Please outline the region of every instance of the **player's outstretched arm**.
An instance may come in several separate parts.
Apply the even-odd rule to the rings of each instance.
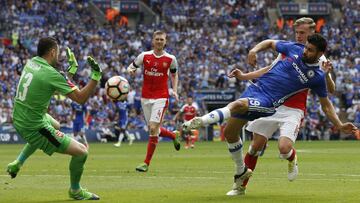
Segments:
[[[272,66],[267,66],[265,67],[264,67],[255,71],[250,72],[248,73],[244,73],[239,69],[236,68],[231,71],[228,75],[229,78],[235,77],[240,80],[252,80],[260,77],[266,73],[268,72],[271,67]]]
[[[328,118],[335,126],[337,128],[341,131],[347,134],[354,134],[357,129],[357,127],[351,123],[347,122],[348,123],[342,123],[338,117],[332,104],[328,98],[329,97],[319,97],[320,103],[322,107],[322,109]]]
[[[97,85],[100,80],[102,75],[102,71],[99,65],[98,64],[92,57],[88,56],[87,61],[88,63],[91,67],[91,79],[87,85],[80,90],[78,89],[76,89],[72,92],[68,94],[67,93],[67,97],[80,104],[84,104],[92,94],[94,91]]]
[[[273,40],[270,39],[266,40],[265,40],[259,43],[249,51],[248,57],[247,60],[250,65],[255,66],[256,66],[257,60],[256,54],[259,52],[263,51],[270,48],[276,51],[276,44],[277,40]]]

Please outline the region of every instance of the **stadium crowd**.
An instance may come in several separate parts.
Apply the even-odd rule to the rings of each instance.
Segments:
[[[66,71],[66,56],[64,47],[68,46],[74,51],[79,63],[78,75],[74,79],[78,85],[86,84],[90,74],[85,59],[87,55],[93,55],[101,64],[104,74],[100,87],[87,104],[88,113],[87,122],[90,128],[110,124],[116,117],[113,103],[106,98],[104,91],[105,81],[112,76],[121,75],[129,79],[132,89],[127,100],[131,106],[129,128],[145,128],[140,106],[141,76],[140,72],[134,79],[126,73],[126,68],[140,52],[150,50],[152,33],[159,28],[168,32],[168,42],[166,50],[176,56],[178,60],[180,75],[179,91],[181,100],[178,104],[171,98],[168,112],[166,125],[174,126],[173,117],[185,101],[187,95],[194,95],[196,90],[219,88],[233,88],[239,93],[248,85],[248,81],[238,81],[224,76],[236,66],[246,72],[254,70],[246,62],[247,51],[259,41],[268,38],[294,40],[292,25],[285,24],[282,30],[270,23],[266,16],[266,0],[257,1],[251,0],[191,1],[152,0],[147,2],[154,10],[161,13],[161,23],[150,25],[138,24],[135,30],[112,24],[101,26],[97,24],[88,9],[89,1],[55,1],[51,3],[40,1],[5,0],[0,2],[2,44],[0,42],[0,82],[1,88],[0,101],[0,123],[11,123],[11,109],[21,71],[27,60],[36,54],[37,40],[42,36],[55,36],[60,40],[62,48],[59,67]],[[360,50],[357,44],[360,40],[360,5],[354,0],[348,0],[340,8],[344,15],[340,23],[329,21],[321,28],[321,32],[329,41],[327,56],[333,63],[337,94],[330,96],[339,114],[343,113],[349,121],[360,124]],[[325,118],[314,95],[310,94],[304,127],[301,133],[304,139],[336,139],[340,135]],[[71,103],[60,94],[53,99],[48,111],[65,126],[71,126],[72,114]],[[275,57],[276,52],[259,55],[259,68],[270,64]],[[201,114],[207,110],[200,108]],[[200,107],[202,102],[197,100]]]

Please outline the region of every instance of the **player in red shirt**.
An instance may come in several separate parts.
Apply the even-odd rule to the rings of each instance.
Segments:
[[[194,118],[197,114],[198,107],[193,103],[193,98],[190,96],[188,96],[187,99],[186,104],[182,106],[182,107],[179,111],[175,116],[175,121],[179,119],[182,115],[183,122],[188,121]],[[192,130],[186,132],[181,130],[181,134],[183,138],[184,138],[186,142],[185,149],[188,149],[189,147],[193,148],[195,147],[194,142],[195,144],[196,137],[192,131]]]
[[[274,115],[267,117],[263,117],[250,122],[247,128],[248,131],[253,132],[253,139],[249,147],[249,150],[245,156],[245,163],[248,168],[254,170],[257,162],[257,159],[266,145],[268,139],[273,135],[276,130],[280,129],[280,135],[278,145],[281,159],[286,159],[289,161],[288,166],[288,178],[291,182],[296,179],[298,172],[296,151],[293,145],[297,137],[300,125],[306,111],[306,104],[308,92],[308,88],[301,91],[289,98],[279,107]],[[294,23],[296,41],[305,45],[307,37],[315,32],[315,22],[310,18],[300,18]],[[231,74],[241,80],[251,80],[260,77],[273,67],[271,66],[284,58],[280,53],[278,58],[269,66],[253,72],[245,74],[238,70]],[[330,70],[330,65],[324,55],[319,59],[323,62],[322,69],[327,73],[326,76],[327,89],[332,94],[335,90],[335,84],[331,77]],[[226,194],[228,195],[244,195],[249,178],[243,182],[243,185],[234,185],[233,189]]]
[[[173,91],[173,95],[178,102],[177,85],[178,87],[178,64],[175,56],[168,53],[164,50],[166,43],[166,33],[162,31],[155,31],[152,40],[153,50],[141,53],[129,66],[127,70],[132,75],[134,75],[137,69],[141,66],[143,67],[143,81],[141,103],[146,123],[147,123],[149,131],[149,141],[148,143],[146,157],[143,163],[136,167],[136,170],[140,172],[147,172],[154,152],[155,151],[159,136],[163,137],[167,137],[173,140],[174,146],[176,150],[180,150],[180,143],[176,134],[161,127],[162,120],[168,104],[169,92],[168,83],[169,73],[171,74],[171,78]]]

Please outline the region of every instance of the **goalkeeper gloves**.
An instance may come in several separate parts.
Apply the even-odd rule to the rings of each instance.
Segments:
[[[90,76],[92,80],[98,81],[100,80],[102,75],[102,71],[98,63],[90,56],[87,57],[87,62],[91,67],[91,76]]]
[[[72,73],[70,74],[75,75],[76,72],[78,68],[78,64],[74,54],[70,49],[69,47],[66,47],[66,53],[68,60],[69,66],[67,70],[67,72]]]

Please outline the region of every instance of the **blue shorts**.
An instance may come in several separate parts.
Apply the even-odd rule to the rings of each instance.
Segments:
[[[240,97],[240,99],[242,98],[246,98],[248,99],[248,103],[249,109],[247,110],[249,111],[244,114],[232,114],[232,117],[238,118],[251,121],[261,117],[264,117],[273,115],[276,111],[272,101],[258,86],[254,85],[250,85],[243,93]]]
[[[118,127],[122,129],[126,129],[128,122],[128,120],[119,120]]]
[[[76,133],[80,132],[84,132],[84,123],[82,122],[74,122],[73,125],[73,132]]]

